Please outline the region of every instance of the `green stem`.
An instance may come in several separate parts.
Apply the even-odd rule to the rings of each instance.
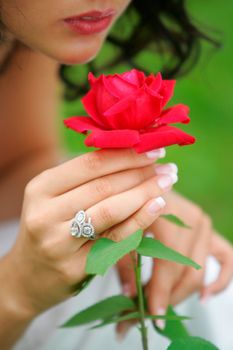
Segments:
[[[141,279],[141,255],[139,254],[137,254],[137,261],[135,264],[135,275],[136,283],[138,298],[138,307],[140,315],[140,320],[141,328],[140,328],[142,340],[143,348],[143,350],[148,350],[147,331],[147,329],[145,325],[145,313],[144,304],[143,291]]]

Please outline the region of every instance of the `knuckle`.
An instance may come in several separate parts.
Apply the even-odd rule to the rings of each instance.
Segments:
[[[90,171],[96,171],[101,167],[102,163],[102,157],[100,152],[96,151],[96,152],[87,153],[84,157],[81,158],[85,168]]]
[[[37,234],[37,232],[43,230],[45,227],[46,220],[46,216],[41,212],[33,208],[26,213],[24,221],[27,229],[28,233],[33,235],[34,237],[34,234]]]
[[[155,290],[154,297],[158,299],[156,300],[160,300],[160,302],[168,300],[167,299],[170,291],[169,286],[163,285],[158,286]]]
[[[146,170],[142,168],[143,169],[140,169],[137,171],[138,181],[140,183],[144,182],[147,178],[146,174],[147,176]]]
[[[160,194],[161,190],[158,188],[154,179],[150,179],[145,182],[141,188],[142,189],[141,198],[143,199],[144,203],[148,201],[148,199],[152,198]]]
[[[50,242],[47,240],[41,240],[39,244],[38,245],[37,249],[39,254],[48,261],[52,261],[56,260],[56,258],[54,252],[54,245]]]
[[[106,231],[105,232],[103,235],[104,237],[108,237],[107,238],[116,242],[120,242],[121,240],[125,239],[125,238],[121,232],[121,230],[111,229],[111,228]]]
[[[38,184],[37,177],[36,177],[32,179],[26,184],[24,191],[24,196],[28,198],[29,196],[29,198],[34,195],[33,194],[37,192]]]
[[[105,226],[112,225],[113,223],[114,222],[112,213],[110,208],[106,206],[102,206],[99,208],[98,215],[98,221],[102,223]]]
[[[142,215],[136,215],[132,217],[132,220],[135,226],[136,227],[138,228],[136,229],[143,229],[148,226],[148,222],[146,221],[146,217],[142,217]]]
[[[130,149],[127,149],[129,160],[133,163],[135,163],[136,162],[137,164],[140,158],[133,148],[128,148]]]
[[[31,211],[25,215],[25,224],[28,232],[31,233],[35,232],[37,230],[38,224],[38,216],[32,211]]]
[[[74,270],[70,265],[66,263],[67,264],[60,264],[60,265],[57,269],[61,280],[63,284],[70,286],[75,285],[73,284],[77,283],[78,278],[77,274],[77,270]]]
[[[106,178],[101,178],[97,180],[96,179],[95,186],[95,191],[101,198],[109,196],[112,194],[112,187],[110,181]]]
[[[30,197],[36,194],[37,195],[41,193],[41,183],[43,183],[45,179],[47,179],[50,174],[51,169],[46,169],[39,174],[37,175],[29,181],[26,185],[24,190],[24,194],[26,197]]]
[[[109,229],[108,230],[104,232],[103,237],[106,237],[110,239],[115,242],[119,242],[128,237],[122,233],[122,230],[114,228],[112,230],[111,228]]]
[[[203,284],[203,278],[204,276],[202,272],[200,271],[195,271],[191,273],[189,277],[189,280],[192,284],[194,289],[196,290],[200,290]]]
[[[102,236],[103,237],[105,237],[111,240],[116,241],[117,235],[116,235],[114,230],[109,229],[107,230],[106,230]]]

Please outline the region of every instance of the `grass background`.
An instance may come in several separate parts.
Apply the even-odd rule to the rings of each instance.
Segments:
[[[232,181],[233,171],[233,163],[232,159],[233,143],[232,131],[233,127],[233,44],[233,28],[232,24],[233,2],[229,0],[221,3],[217,0],[194,0],[188,1],[190,14],[207,28],[216,29],[221,33],[222,48],[214,52],[209,45],[204,45],[201,58],[197,66],[186,76],[178,79],[172,104],[180,102],[188,104],[191,108],[191,123],[183,129],[196,136],[197,140],[195,145],[184,147],[175,146],[167,148],[166,162],[176,162],[179,168],[179,181],[175,187],[178,191],[201,205],[205,211],[211,215],[215,226],[220,232],[233,241],[232,225],[233,191]],[[61,122],[61,136],[67,151],[76,154],[81,151],[87,150],[83,146],[83,136],[65,128]],[[61,103],[61,120],[72,115],[86,115],[79,101]],[[137,59],[148,66],[152,65],[154,71],[160,69],[153,66],[159,58],[143,51]],[[104,45],[96,60],[104,61],[109,49]],[[77,79],[81,78],[81,74],[86,74],[85,69],[82,73],[76,67],[72,74]],[[115,67],[114,71],[119,73],[127,67]]]

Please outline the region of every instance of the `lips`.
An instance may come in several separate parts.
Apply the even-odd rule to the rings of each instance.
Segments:
[[[77,16],[73,16],[65,19],[65,22],[72,30],[81,34],[92,34],[100,32],[107,28],[111,22],[112,19],[115,14],[115,10],[113,9],[109,9],[102,11],[96,10],[83,13]]]

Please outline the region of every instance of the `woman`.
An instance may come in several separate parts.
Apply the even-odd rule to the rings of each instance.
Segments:
[[[178,240],[180,251],[204,265],[206,256],[211,253],[224,263],[219,279],[207,288],[203,287],[203,272],[194,275],[192,270],[168,263],[158,262],[147,287],[150,310],[155,313],[164,313],[168,303],[176,304],[198,289],[203,297],[225,288],[231,279],[233,254],[231,246],[216,234],[211,227],[210,220],[197,206],[171,191],[173,185],[177,180],[177,168],[172,164],[160,165],[153,162],[166,155],[163,149],[139,155],[128,149],[118,150],[97,151],[65,161],[60,148],[56,131],[58,70],[60,64],[83,64],[93,59],[99,51],[111,27],[127,8],[129,0],[94,1],[88,0],[69,1],[65,0],[38,1],[18,0],[0,0],[2,30],[0,95],[1,103],[1,174],[0,193],[2,205],[0,211],[1,228],[0,293],[0,349],[40,349],[44,348],[69,349],[97,349],[101,346],[119,347],[112,339],[112,334],[104,330],[92,335],[91,340],[82,329],[69,331],[55,329],[68,317],[86,305],[117,292],[120,287],[113,271],[103,281],[97,278],[86,292],[75,298],[71,298],[84,277],[85,260],[92,243],[84,238],[76,239],[69,234],[70,221],[79,210],[84,209],[91,218],[97,233],[119,240],[140,228],[155,234],[159,225],[160,238],[175,248]],[[156,219],[165,211],[176,213],[193,227],[192,232],[177,239],[177,232],[170,238],[172,230],[176,230],[172,225]],[[134,293],[132,279],[121,260],[119,266],[123,289],[126,294]],[[90,25],[87,11],[101,10],[106,19]],[[165,274],[171,276],[165,287],[162,279]],[[73,15],[86,17],[74,23]],[[131,344],[134,338],[128,338],[124,345]],[[136,337],[135,349],[141,347]],[[169,225],[169,238],[166,234]]]

